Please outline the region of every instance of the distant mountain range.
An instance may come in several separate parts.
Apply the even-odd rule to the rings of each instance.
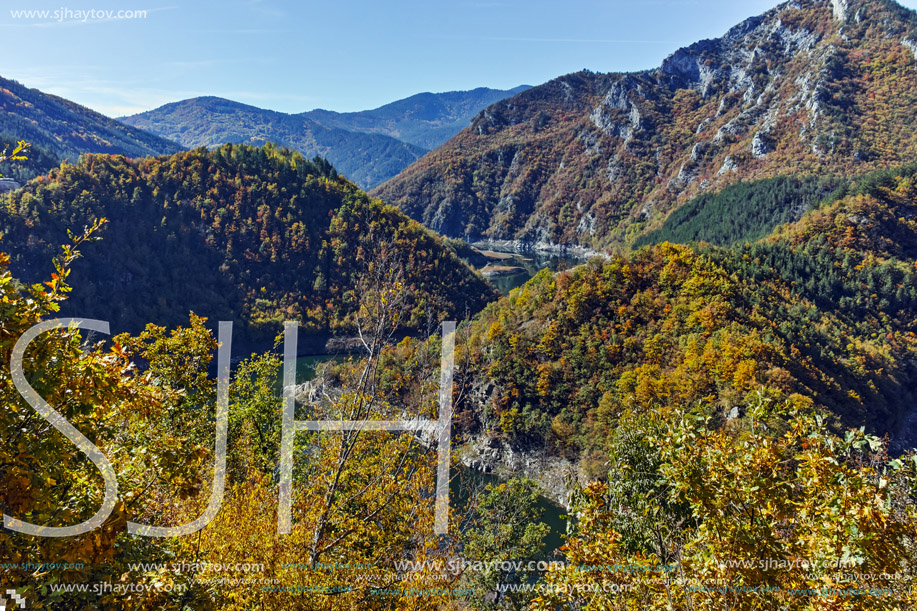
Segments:
[[[182,149],[179,144],[127,125],[65,99],[28,88],[13,80],[0,78],[0,139],[5,145],[20,139],[29,142],[33,148],[30,158],[38,161],[42,172],[64,160],[75,161],[82,153],[111,153],[137,157],[174,153]],[[18,172],[6,170],[19,178]]]
[[[224,143],[261,145],[267,142],[274,142],[301,152],[308,157],[321,156],[331,161],[340,172],[364,188],[374,185],[396,174],[402,169],[425,154],[426,150],[385,135],[357,133],[338,128],[328,128],[306,117],[267,110],[216,97],[201,97],[168,104],[154,110],[120,119],[125,123],[177,141],[187,148],[205,147],[212,148]]]
[[[532,88],[420,94],[368,111],[342,114],[320,109],[291,115],[212,97],[185,100],[122,119],[125,125],[72,103],[5,80],[0,82],[0,139],[23,138],[37,146],[35,157],[43,166],[85,152],[112,152],[133,156],[172,153],[176,148],[274,142],[310,156],[323,155],[344,175],[401,210],[441,234],[452,237],[513,241],[522,248],[539,243],[593,248],[630,247],[666,238],[740,241],[758,238],[816,205],[835,181],[913,160],[917,148],[917,14],[889,0],[792,0],[732,28],[721,38],[697,42],[670,55],[657,69],[627,74],[580,71]],[[830,179],[823,182],[805,182],[804,197],[789,201],[779,195],[792,185],[784,181],[724,192],[732,185],[781,177]],[[469,120],[470,125],[440,144]]]
[[[203,146],[214,147],[224,143],[260,144],[274,142],[298,151],[309,157],[317,155],[327,158],[339,171],[364,188],[371,188],[390,178],[421,157],[430,149],[443,143],[469,124],[472,117],[489,105],[527,88],[523,86],[507,91],[482,88],[464,92],[424,93],[368,111],[348,113],[317,110],[299,114],[290,114],[267,110],[216,97],[195,98],[165,105],[157,109],[120,119],[124,123],[176,141],[188,148]]]
[[[782,176],[851,176],[915,159],[917,149],[917,14],[889,0],[793,0],[735,26],[720,39],[702,41],[672,53],[657,69],[630,74],[581,72],[558,78],[485,108],[462,133],[372,192],[443,235],[471,239],[518,240],[521,246],[538,242],[596,247],[630,246],[641,236],[661,228],[670,214],[698,196],[719,191],[738,182]],[[784,202],[770,211],[773,220],[755,219],[752,238],[772,225],[798,218],[813,202]],[[719,202],[727,224],[733,194]],[[719,233],[741,241],[743,231],[733,228]]]
[[[442,145],[470,124],[472,119],[484,108],[532,87],[523,85],[507,90],[497,90],[483,87],[468,91],[457,91],[442,93],[421,93],[368,111],[341,113],[319,109],[300,114],[328,127],[335,127],[355,132],[384,134],[429,150]]]

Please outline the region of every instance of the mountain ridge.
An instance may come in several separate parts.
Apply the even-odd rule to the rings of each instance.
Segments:
[[[444,94],[421,94],[368,111],[345,113],[318,110],[295,114],[279,112],[213,96],[205,96],[173,102],[143,113],[119,118],[121,122],[173,139],[190,148],[205,146],[211,148],[226,143],[260,145],[269,141],[294,149],[308,157],[325,156],[337,169],[364,188],[375,186],[391,177],[424,155],[431,148],[413,142],[440,143],[464,127],[458,124],[506,92],[481,88],[467,92],[448,92]],[[397,115],[417,108],[417,98],[431,95],[438,105],[426,105],[427,116],[413,119]],[[400,139],[402,129],[411,133],[410,138]],[[470,104],[474,112],[461,110]]]
[[[906,161],[917,149],[917,138],[907,127],[916,123],[917,43],[917,14],[886,0],[804,0],[787,2],[735,26],[718,39],[702,40],[674,52],[655,69],[631,73],[597,73],[586,71],[562,76],[484,109],[462,133],[372,192],[444,235],[469,239],[517,240],[597,247],[626,246],[642,233],[660,226],[668,214],[702,192],[716,191],[735,183],[791,173],[850,176]]]
[[[33,88],[29,88],[16,81],[0,77],[0,132],[5,140],[15,139],[24,140],[61,160],[76,161],[83,153],[98,153],[121,154],[134,157],[176,153],[182,148],[176,143],[120,122],[69,100]]]
[[[354,131],[386,134],[412,144],[431,150],[443,144],[468,124],[481,108],[531,88],[527,85],[521,85],[507,90],[500,90],[483,87],[467,90],[435,93],[425,92],[392,102],[371,110],[341,113],[320,109],[299,113],[321,123]]]
[[[390,176],[409,163],[421,157],[426,150],[384,135],[370,134],[359,134],[336,128],[328,128],[306,117],[269,110],[213,96],[205,96],[171,103],[145,113],[121,118],[122,122],[173,138],[190,148],[205,147],[212,148],[225,143],[258,145],[271,142],[297,150],[308,157],[319,156],[325,157],[339,170],[361,186],[374,184],[384,177]]]
[[[305,331],[315,334],[350,330],[358,282],[385,253],[404,268],[404,286],[411,291],[412,309],[402,323],[407,328],[418,328],[430,312],[456,315],[476,311],[496,295],[486,281],[462,263],[438,237],[393,208],[372,199],[343,177],[324,159],[306,160],[300,154],[268,145],[260,148],[227,144],[212,150],[200,148],[166,157],[134,159],[111,155],[85,155],[77,165],[64,165],[0,199],[0,231],[3,251],[8,253],[18,276],[30,282],[48,276],[48,263],[67,240],[69,229],[91,225],[103,216],[110,222],[100,233],[102,241],[84,249],[82,258],[73,264],[72,280],[80,286],[69,297],[65,308],[77,315],[109,320],[119,330],[139,331],[148,321],[172,326],[186,323],[189,309],[215,320],[243,320],[243,336],[264,342],[274,337],[284,319],[299,319]]]

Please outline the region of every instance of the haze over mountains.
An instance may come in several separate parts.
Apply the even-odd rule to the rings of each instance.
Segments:
[[[527,88],[522,86],[509,90],[479,89],[434,94],[423,93],[368,111],[344,113],[322,110],[291,114],[268,110],[216,97],[195,98],[165,105],[157,109],[120,119],[124,123],[175,141],[189,148],[202,146],[213,147],[225,143],[260,145],[268,141],[289,147],[309,157],[319,155],[331,161],[339,171],[364,188],[373,187],[390,178],[421,157],[429,150],[445,142],[469,124],[472,118],[484,108]]]
[[[15,81],[0,77],[0,133],[7,142],[11,140],[25,140],[33,146],[32,160],[38,160],[42,170],[46,170],[63,160],[74,162],[82,153],[113,153],[136,157],[174,153],[182,149],[180,145],[145,131],[127,125],[65,99],[26,87]]]
[[[737,182],[783,175],[850,176],[912,159],[917,149],[917,14],[889,0],[801,0],[786,3],[736,26],[720,39],[702,41],[674,52],[658,69],[629,74],[581,72],[564,76],[488,107],[459,135],[373,192],[444,235],[476,239],[482,238],[602,247],[627,243],[664,222],[668,214],[698,194],[716,191]]]
[[[319,109],[301,114],[329,127],[337,127],[357,132],[385,134],[425,149],[431,150],[443,144],[469,125],[474,117],[483,109],[495,103],[531,88],[526,84],[507,90],[497,90],[483,87],[467,91],[456,91],[441,93],[421,93],[368,111],[341,113]]]

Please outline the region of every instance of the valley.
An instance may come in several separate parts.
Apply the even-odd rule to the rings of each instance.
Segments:
[[[590,2],[582,24],[536,3],[504,23],[505,3],[455,7],[306,7],[287,2],[228,5],[201,29],[187,6],[152,10],[136,23],[74,22],[26,28],[37,38],[97,31],[123,43],[84,74],[127,60],[147,67],[149,82],[124,78],[129,95],[150,102],[115,119],[55,95],[0,79],[0,378],[0,611],[13,595],[33,609],[486,611],[711,610],[903,610],[917,607],[917,14],[892,0],[789,0],[739,22],[720,35],[677,48],[648,70],[559,72],[536,86],[463,88],[499,67],[527,83],[525,65],[565,59],[570,49],[589,49],[594,69],[620,70],[619,23],[640,14],[642,42],[628,39],[629,52],[664,43],[675,29],[699,27],[723,6],[703,0],[704,13],[674,24],[683,6],[612,8]],[[474,31],[434,36],[435,19],[398,36],[381,28],[391,13],[406,21],[433,14],[450,24],[475,15]],[[404,95],[411,59],[442,63],[422,83],[452,83],[453,91]],[[355,111],[314,110],[318,82],[334,82]],[[234,43],[267,35],[283,54],[282,75],[267,44],[263,58],[236,56]],[[148,33],[194,22],[150,64]],[[446,63],[491,47],[504,50],[478,67]],[[329,31],[342,39],[334,53],[309,48]],[[116,89],[89,79],[85,99],[102,92],[124,103]],[[193,45],[194,61],[173,58],[178,45]],[[201,87],[174,86],[190,70]],[[378,81],[376,60],[391,63]],[[280,34],[300,23],[295,41]]]

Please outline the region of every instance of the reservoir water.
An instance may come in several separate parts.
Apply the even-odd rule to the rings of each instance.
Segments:
[[[521,286],[541,270],[546,268],[553,272],[562,271],[583,263],[583,259],[558,255],[550,255],[538,253],[506,253],[494,251],[484,251],[490,254],[500,256],[483,269],[489,280],[502,295],[506,295],[513,289]],[[497,275],[489,275],[487,271],[488,267],[511,268],[504,273]]]

